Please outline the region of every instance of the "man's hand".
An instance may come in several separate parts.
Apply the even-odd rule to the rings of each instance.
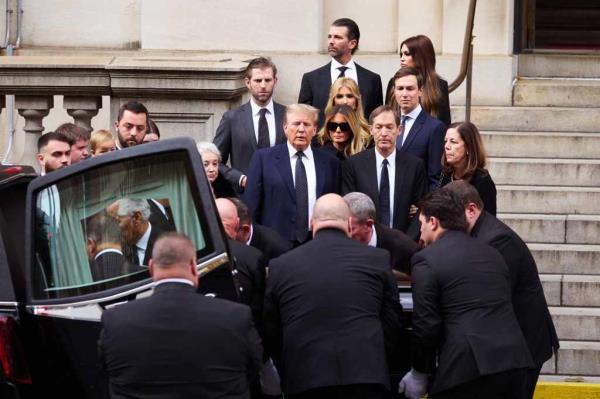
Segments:
[[[405,396],[410,399],[419,399],[425,394],[427,387],[427,375],[419,372],[413,369],[412,369],[404,376],[399,384],[398,393],[404,393]]]

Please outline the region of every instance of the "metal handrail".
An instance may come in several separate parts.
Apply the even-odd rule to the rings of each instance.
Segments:
[[[465,110],[465,120],[470,122],[471,100],[472,65],[473,61],[473,34],[474,20],[477,0],[470,0],[465,31],[462,54],[460,71],[456,79],[449,84],[449,92],[452,92],[458,88],[466,78],[467,80]]]

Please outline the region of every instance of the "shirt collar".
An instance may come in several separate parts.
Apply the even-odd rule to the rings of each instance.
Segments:
[[[377,245],[377,235],[376,230],[374,225],[372,228],[372,233],[371,238],[368,244],[368,245],[372,247],[376,247]]]
[[[136,247],[145,251],[147,248],[148,243],[151,232],[152,227],[150,223],[148,223],[148,228],[146,231],[138,241],[136,244]]]
[[[193,283],[190,280],[182,278],[166,278],[155,282],[153,287],[166,283],[181,283],[186,284],[193,287]]]
[[[309,161],[313,159],[313,155],[311,146],[309,145],[303,152],[304,155]],[[289,154],[290,159],[294,157],[298,151],[287,141],[286,143],[288,148]]]
[[[253,224],[250,224],[250,232],[249,237],[245,244],[248,246],[250,246],[251,241],[253,236]]]
[[[422,109],[421,105],[419,103],[416,108],[409,113],[407,115],[413,120],[415,120],[419,115]]]
[[[332,69],[337,70],[338,70],[339,67],[344,66],[350,69],[356,70],[355,64],[353,59],[351,59],[348,63],[344,65],[339,62],[333,58],[332,57],[331,63]]]
[[[384,159],[385,158],[378,152],[376,148],[374,148],[376,159],[376,165],[379,169]],[[388,166],[391,167],[395,167],[396,150],[386,158],[388,161]]]
[[[253,117],[254,116],[258,115],[262,107],[261,107],[255,103],[253,98],[250,99],[250,104],[252,112]],[[272,97],[264,108],[266,108],[271,115],[274,115],[274,107]]]
[[[93,260],[95,260],[102,255],[106,253],[116,253],[122,255],[124,254],[119,250],[115,248],[106,248],[97,253]]]

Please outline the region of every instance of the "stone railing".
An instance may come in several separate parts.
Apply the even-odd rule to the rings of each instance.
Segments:
[[[209,54],[197,56],[159,56],[145,55],[124,57],[100,56],[87,57],[73,56],[58,57],[40,56],[24,56],[0,57],[0,106],[4,109],[5,95],[15,95],[15,108],[24,119],[25,147],[20,162],[34,164],[37,140],[44,131],[43,120],[54,107],[54,95],[63,95],[63,107],[77,125],[92,131],[91,121],[102,106],[102,96],[110,96],[110,120],[115,122],[120,105],[130,100],[137,100],[144,103],[149,110],[150,115],[161,128],[161,132],[164,137],[187,135],[197,140],[210,140],[220,118],[228,110],[240,104],[246,91],[243,78],[247,62],[253,56],[240,54]]]

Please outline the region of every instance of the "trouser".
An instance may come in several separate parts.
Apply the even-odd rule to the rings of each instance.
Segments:
[[[384,386],[379,384],[351,384],[353,385],[333,386],[313,389],[295,394],[284,394],[285,399],[386,399],[388,392]]]
[[[527,395],[526,382],[528,369],[514,369],[494,374],[482,376],[474,380],[461,384],[450,389],[429,396],[433,399],[526,399]]]

